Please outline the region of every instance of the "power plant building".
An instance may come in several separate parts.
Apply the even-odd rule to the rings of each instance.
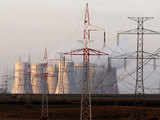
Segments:
[[[59,69],[58,78],[58,82],[56,90],[56,92],[54,93],[59,94],[70,94],[68,93],[73,94],[75,90],[75,88],[74,69],[74,63],[72,61],[68,62],[66,62],[63,60],[59,62]]]
[[[30,74],[30,65],[29,63],[17,62],[15,65],[15,79],[12,91],[11,93],[16,94],[31,94],[32,92],[31,81],[30,77],[31,79]]]
[[[76,85],[76,89],[75,93],[80,94],[82,90],[83,82],[82,84],[83,78],[83,64],[75,64],[74,69],[74,73]],[[94,64],[90,64],[89,67],[88,71],[89,75],[88,73],[88,79],[90,83],[90,88],[93,94],[94,90],[94,85],[95,81],[96,77],[95,79],[96,76],[95,71],[96,73],[95,69],[96,71],[96,65]]]
[[[38,63],[32,64],[20,62],[15,63],[15,79],[12,91],[11,93],[16,94],[41,94],[45,92],[45,93],[54,94],[80,94],[82,90],[83,72],[83,64],[76,64],[75,65],[73,61],[65,61],[64,59],[59,62],[58,67],[57,65],[49,64],[47,68],[44,63]],[[90,81],[91,89],[91,93],[94,94],[119,94],[117,82],[116,68],[103,66],[99,66],[95,64],[91,64],[89,65],[89,69],[88,80]]]
[[[31,64],[31,80],[33,92],[33,94],[41,94],[45,92],[46,93],[48,93],[47,78],[45,74],[46,70],[45,64],[41,63],[37,63],[35,64]]]
[[[76,64],[74,65],[74,69],[75,83],[75,88],[76,86],[75,94],[77,94],[81,93],[82,89],[82,83],[83,69],[83,65],[81,64]]]
[[[58,69],[56,65],[49,65],[47,69],[48,73],[48,76],[47,81],[49,94],[54,94],[55,93],[58,81]]]
[[[105,67],[103,68],[99,68],[97,72],[96,84],[94,84],[95,86],[96,94],[118,94],[119,92],[117,82],[117,75],[116,75],[117,73],[116,68],[111,68],[113,67],[107,68],[109,67]]]
[[[88,80],[90,80],[91,89],[91,93],[94,94],[117,94],[119,93],[117,83],[117,81],[116,68],[114,68],[110,67],[110,68],[103,66],[99,66],[95,64],[90,64],[89,67],[89,75]],[[79,94],[81,93],[82,87],[83,71],[83,65],[81,64],[75,64],[74,73],[76,84],[76,93]]]

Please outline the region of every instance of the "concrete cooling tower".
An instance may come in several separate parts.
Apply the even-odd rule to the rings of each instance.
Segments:
[[[109,68],[107,72],[108,76],[106,77],[106,81],[104,81],[104,86],[106,86],[105,93],[108,94],[119,94],[118,86],[117,79],[117,72],[116,68],[110,68],[110,70]]]
[[[24,71],[25,75],[24,73],[24,81],[25,79],[24,83],[25,85],[24,86],[26,95],[27,94],[32,94],[33,93],[32,89],[31,80],[31,68],[30,63],[24,63],[24,69],[25,67]]]
[[[82,90],[82,86],[83,82],[82,84],[83,72],[83,64],[75,64],[74,69],[75,69],[74,72],[76,86],[75,84],[76,88],[75,92],[76,90],[76,94],[80,94]],[[95,73],[96,68],[95,70],[96,67],[95,64],[90,64],[89,67],[89,76],[91,87],[92,94],[94,90],[95,91],[94,89],[95,77],[96,74]]]
[[[107,68],[109,67],[99,66],[94,64],[90,64],[89,67],[89,78],[91,82],[90,85],[91,83],[91,93],[94,94],[118,94],[119,92],[118,93],[117,81],[116,68],[111,68],[113,67]],[[81,64],[75,64],[74,73],[76,85],[76,93],[79,94],[81,93],[82,87],[83,71],[83,65]]]
[[[33,94],[40,94],[44,93],[44,89],[46,94],[47,92],[48,94],[47,76],[46,78],[44,74],[46,71],[46,67],[44,65],[46,64],[37,63],[35,64],[31,64],[31,79],[32,83],[31,81],[32,84]]]
[[[12,91],[13,94],[26,94],[24,93],[28,94],[31,94],[32,92],[31,82],[30,77],[30,65],[29,63],[17,62],[15,65],[15,79]]]
[[[67,62],[61,61],[59,64],[59,69],[58,78],[58,82],[56,90],[56,92],[54,93],[59,94],[64,94],[62,93],[67,94],[73,94],[75,90],[75,84],[74,79],[75,81],[74,76],[74,63],[72,62]]]
[[[82,89],[82,83],[83,69],[83,65],[81,64],[75,64],[74,67],[74,71],[75,81],[75,85],[76,89],[75,92],[76,94],[80,94]]]
[[[47,69],[48,73],[47,83],[48,85],[49,94],[54,94],[56,90],[58,79],[58,73],[57,66],[55,65],[49,65]]]
[[[117,94],[119,93],[117,83],[117,81],[116,68],[109,68],[103,67],[105,68],[100,68],[97,70],[97,74],[96,77],[97,75],[96,81],[95,88],[97,92],[95,93],[98,94]]]
[[[81,64],[75,64],[74,66],[73,62],[69,62],[65,63],[63,61],[59,63],[59,69],[58,82],[56,90],[56,94],[64,94],[62,93],[69,94],[80,94],[82,90],[83,71],[83,65]],[[91,88],[91,93],[94,94],[118,94],[117,80],[116,69],[111,67],[110,68],[102,66],[99,66],[95,64],[90,64],[89,67],[89,76]]]

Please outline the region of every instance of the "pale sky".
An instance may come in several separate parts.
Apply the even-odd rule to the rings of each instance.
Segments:
[[[40,61],[44,47],[48,48],[49,52],[49,56],[53,58],[56,53],[59,52],[68,51],[74,48],[82,47],[81,43],[77,42],[77,40],[82,40],[82,22],[84,6],[84,0],[0,0],[0,56],[1,66],[15,63],[21,55],[22,60],[26,60],[26,56],[30,53],[33,61]],[[130,16],[148,16],[155,17],[155,19],[148,23],[148,27],[154,30],[160,31],[160,1],[158,0],[89,0],[89,6],[91,17],[91,22],[98,25],[102,26],[106,29],[108,34],[107,36],[108,40],[107,44],[112,48],[116,48],[115,43],[115,36],[117,31],[125,30],[136,27],[135,26],[134,22],[128,20],[127,17]],[[100,33],[96,33],[92,39],[96,41],[93,43],[93,47],[100,49],[102,44],[103,38]],[[135,48],[135,39],[133,38],[127,39],[125,42],[124,38],[121,43],[121,47],[126,49],[131,47]],[[148,49],[152,48],[154,50],[159,47],[160,43],[158,40],[153,40],[149,39],[145,44]],[[155,37],[159,39],[160,37]],[[107,51],[107,47],[105,50]]]
[[[78,47],[82,45],[75,40],[82,40],[82,21],[84,6],[84,0],[0,0],[0,43],[1,47],[0,54],[1,62],[4,63],[8,62],[14,63],[18,58],[18,56],[22,56],[22,58],[30,53],[35,61],[38,61],[41,55],[44,48],[47,47],[49,50],[49,54],[53,55],[57,52],[63,52],[63,51]],[[154,28],[158,31],[160,24],[158,24],[160,21],[159,17],[160,9],[159,4],[160,4],[159,0],[89,0],[89,5],[91,17],[91,22],[105,27],[110,34],[107,36],[111,36],[109,41],[112,41],[113,34],[120,30],[127,29],[133,26],[131,22],[126,18],[129,16],[152,16],[157,18],[152,21]]]

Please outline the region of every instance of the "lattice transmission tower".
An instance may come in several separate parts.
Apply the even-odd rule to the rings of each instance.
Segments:
[[[144,72],[144,58],[145,60],[144,55],[144,35],[146,34],[151,35],[156,34],[160,34],[160,32],[155,31],[148,29],[144,28],[144,23],[149,20],[153,19],[153,17],[127,17],[131,20],[135,21],[137,24],[137,28],[128,30],[123,32],[119,32],[117,36],[118,37],[117,40],[119,40],[119,35],[123,34],[136,35],[137,35],[137,44],[136,59],[135,57],[136,61],[136,77],[135,94],[138,95],[143,95],[144,93],[144,83],[143,79],[144,80],[143,76]]]
[[[48,59],[47,50],[45,47],[45,50],[43,60],[43,68],[44,66],[43,70],[42,75],[39,76],[43,78],[42,79],[44,80],[43,84],[44,82],[43,86],[42,91],[42,102],[41,115],[40,120],[48,120],[48,92],[46,87],[47,87],[45,83],[46,83],[48,77],[48,73],[47,69],[48,65]]]
[[[88,6],[88,2],[86,2],[85,15],[83,23],[84,25],[84,34],[83,39],[84,37],[84,48],[73,50],[70,52],[64,53],[64,55],[78,55],[83,56],[83,72],[82,83],[81,100],[81,105],[80,120],[91,120],[92,116],[91,109],[91,79],[89,74],[90,68],[90,56],[95,56],[108,55],[107,53],[99,51],[95,49],[90,48],[90,35],[91,31],[104,31],[104,36],[105,36],[105,30],[102,28],[95,25],[90,24],[90,16]],[[104,37],[104,41],[105,41],[105,37]]]

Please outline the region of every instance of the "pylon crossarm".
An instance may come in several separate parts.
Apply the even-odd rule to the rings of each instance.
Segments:
[[[145,51],[143,52],[149,55],[147,56],[148,58],[152,57],[156,57],[158,60],[159,58],[158,57],[160,57],[159,53],[153,53],[145,52]]]
[[[62,54],[66,55],[70,55],[81,52],[83,51],[83,47],[82,49],[77,49],[70,51],[72,52],[66,52]]]
[[[63,54],[66,55],[86,55],[84,54],[91,55],[110,55],[108,53],[102,52],[95,49],[87,48],[81,48],[83,49],[74,50],[72,51],[67,53],[67,52]],[[84,53],[84,50],[87,50],[88,52],[89,53]]]
[[[96,25],[90,24],[89,23],[88,30],[93,31],[104,31],[106,30],[102,27]]]
[[[89,51],[96,53],[94,54],[105,55],[110,55],[108,53],[102,52],[95,49],[93,49],[89,48]]]
[[[137,34],[138,32],[137,33],[138,28],[134,29],[132,29],[125,31],[117,33],[117,38],[119,38],[119,36],[124,34],[133,35]],[[154,35],[159,34],[160,34],[160,32],[151,30],[149,29],[143,28],[143,34],[144,34],[148,35],[146,34],[151,35],[156,34]]]
[[[129,17],[127,18],[136,22],[138,22],[140,18],[143,19],[144,22],[147,21],[154,19],[154,17]]]
[[[124,31],[117,33],[117,35],[124,34],[137,34],[137,27],[136,29],[132,29],[125,31]]]
[[[144,52],[144,56],[143,59],[160,59],[160,54],[159,56],[160,51],[157,51],[160,50],[159,48],[158,50],[157,49],[154,53],[146,52],[144,50],[143,54]],[[113,56],[109,58],[111,59],[138,59],[136,58],[138,57],[133,55],[137,52],[130,52],[132,53],[121,54],[123,55]]]
[[[160,32],[151,30],[149,29],[143,28],[143,34],[160,34]]]

